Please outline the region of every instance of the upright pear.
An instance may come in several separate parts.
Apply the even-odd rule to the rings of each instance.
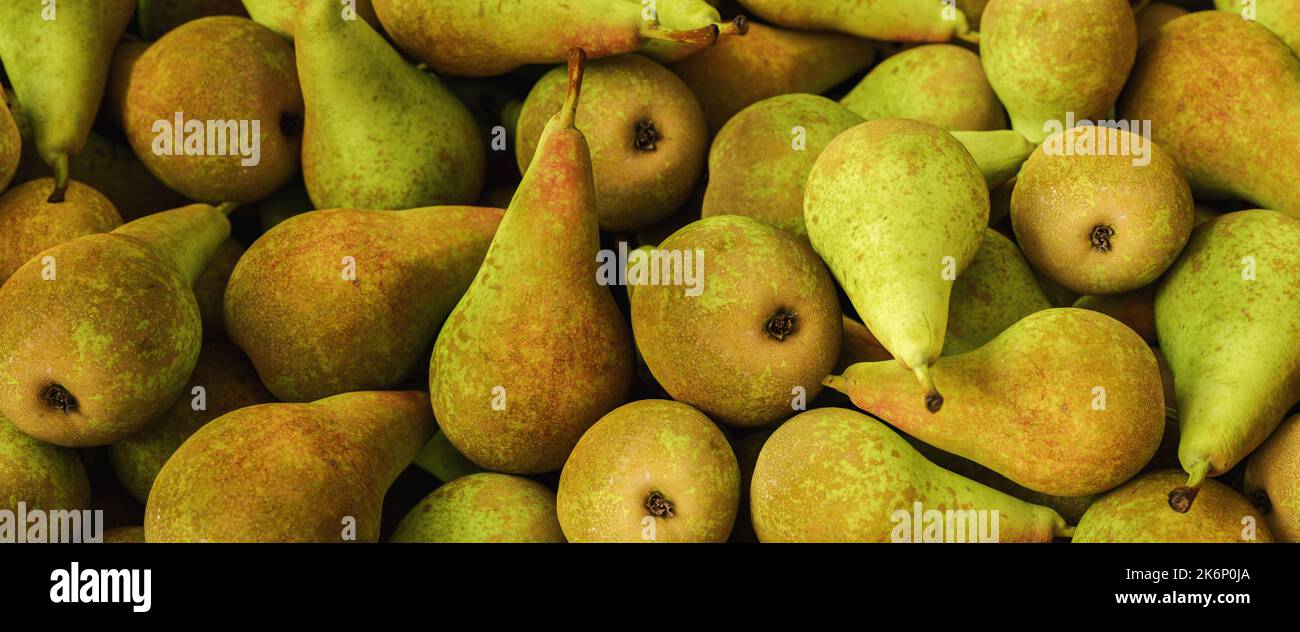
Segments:
[[[379,536],[381,504],[386,490],[434,432],[426,393],[415,391],[389,392],[364,391],[343,394],[306,404],[266,404],[239,409],[212,421],[189,438],[163,466],[150,492],[145,512],[145,539],[150,542],[376,542]]]
[[[848,368],[842,376],[828,376],[827,385],[850,396],[855,405],[934,447],[973,460],[1032,490],[1056,496],[1083,496],[1108,490],[1136,475],[1156,451],[1164,428],[1163,390],[1156,360],[1149,347],[1127,327],[1102,313],[1061,307],[1030,314],[985,345],[967,353],[941,358],[933,367],[934,378],[945,385],[945,406],[939,413],[929,413],[909,390],[909,374],[893,362],[862,363]]]
[[[113,49],[130,21],[135,8],[136,0],[64,0],[58,3],[0,2],[0,59],[20,101],[31,120],[36,136],[36,145],[40,158],[55,169],[55,187],[51,193],[51,202],[60,202],[68,180],[68,159],[83,149],[102,99]]]
[[[977,34],[971,32],[971,19],[968,15],[968,5],[980,5],[979,1],[962,0],[948,3],[929,0],[878,0],[867,2],[856,0],[740,0],[740,6],[772,23],[792,28],[837,30],[864,38],[887,41],[922,42],[941,42],[956,38],[977,41]]]
[[[107,233],[88,235],[50,248],[20,267],[0,289],[0,362],[0,413],[25,433],[51,443],[71,447],[106,445],[141,431],[168,409],[180,394],[196,362],[202,336],[200,314],[192,288],[214,253],[231,232],[225,208],[194,205],[141,218]]]
[[[843,105],[868,120],[884,118],[911,118],[926,121],[947,130],[990,130],[1005,129],[1007,122],[1003,107],[990,86],[978,55],[964,47],[948,44],[931,44],[905,50],[884,60],[840,101]]]
[[[1177,511],[1187,511],[1206,476],[1217,476],[1231,469],[1269,436],[1291,406],[1300,400],[1300,310],[1296,310],[1296,298],[1300,291],[1300,271],[1294,260],[1300,249],[1300,220],[1273,211],[1251,210],[1222,215],[1196,228],[1184,252],[1166,274],[1155,296],[1156,333],[1174,376],[1180,428],[1179,460],[1189,475],[1187,485],[1171,492],[1168,503]]]
[[[282,222],[255,242],[236,265],[225,293],[225,323],[232,340],[248,353],[267,388],[285,402],[312,401],[344,392],[393,388],[409,377],[426,357],[439,327],[472,282],[502,216],[501,210],[469,207],[430,207],[403,211],[321,210],[298,215]]]
[[[1071,531],[1061,516],[1051,509],[1025,502],[948,471],[928,461],[903,439],[883,424],[859,412],[827,407],[802,413],[775,430],[763,446],[754,469],[750,497],[753,526],[760,542],[878,542],[955,541],[1049,542],[1055,537],[1068,537]],[[949,525],[959,525],[962,531],[944,532],[945,514]],[[982,513],[991,523],[978,524]]]
[[[51,178],[43,178],[16,186],[0,196],[0,283],[4,282],[21,266],[34,256],[51,247],[82,236],[110,231],[122,225],[122,219],[111,202],[93,188],[74,180],[69,181],[65,190],[65,201],[58,203],[49,203],[48,194],[55,183]]]
[[[303,144],[303,173],[311,199],[317,208],[345,208],[390,210],[449,204],[471,204],[478,198],[484,177],[485,153],[473,115],[439,80],[406,63],[364,20],[345,20],[334,2],[307,2],[300,5],[298,15],[297,63],[307,110]]]
[[[925,406],[935,413],[944,403],[929,370],[942,351],[953,282],[973,259],[984,237],[989,215],[989,191],[974,159],[953,136],[928,123],[904,119],[883,119],[862,124],[839,135],[819,156],[808,179],[805,196],[805,217],[811,242],[840,283],[869,329],[902,365],[912,371],[925,389]]]
[[[574,126],[586,55],[574,48],[570,58],[570,86],[566,102],[544,131],[537,151],[473,281],[438,335],[430,365],[430,388],[433,407],[443,431],[458,450],[483,468],[512,473],[537,473],[558,470],[585,430],[604,414],[627,400],[633,375],[633,352],[628,327],[608,289],[597,282],[599,241],[591,160],[586,140]]]

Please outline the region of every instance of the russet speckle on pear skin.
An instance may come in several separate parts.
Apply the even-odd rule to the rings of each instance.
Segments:
[[[977,54],[959,46],[948,44],[931,44],[903,51],[883,61],[866,76],[840,103],[866,120],[885,118],[912,118],[925,121],[947,130],[996,130],[1006,128],[1007,121],[1001,104],[989,85]]]
[[[1081,543],[1116,542],[1194,542],[1253,543],[1274,542],[1274,537],[1264,517],[1243,497],[1230,487],[1214,479],[1207,480],[1191,509],[1185,513],[1169,511],[1167,498],[1168,490],[1182,482],[1183,474],[1175,470],[1145,473],[1100,498],[1092,504],[1077,525],[1073,541]]]
[[[47,202],[55,182],[53,178],[42,178],[16,186],[0,196],[0,284],[30,259],[46,249],[78,237],[110,231],[121,225],[122,219],[113,204],[96,190],[74,180],[69,182],[64,201],[59,203]]]
[[[90,485],[81,458],[74,450],[45,443],[23,434],[7,420],[0,416],[0,510],[17,511],[19,502],[23,502],[28,510],[52,510],[57,509],[74,510],[90,508]]]
[[[1264,516],[1277,540],[1293,543],[1300,541],[1300,464],[1294,457],[1300,443],[1300,415],[1293,415],[1283,422],[1263,445],[1251,455],[1245,473],[1244,491],[1247,498]]]
[[[389,542],[450,543],[495,543],[538,542],[561,543],[566,541],[557,519],[555,493],[540,484],[525,478],[497,473],[478,473],[465,476],[440,487],[424,499],[404,517]]]

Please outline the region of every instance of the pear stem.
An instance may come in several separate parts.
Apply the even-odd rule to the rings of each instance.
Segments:
[[[641,34],[645,39],[662,40],[696,46],[714,46],[721,32],[717,24],[710,24],[699,28],[687,30],[675,30],[662,28],[657,21],[651,21],[643,24]],[[747,21],[744,29],[748,30]]]
[[[749,30],[749,22],[747,17],[743,15],[739,15],[733,20],[725,24],[719,25],[719,35],[732,35],[743,36],[747,34]]]
[[[69,158],[67,154],[60,154],[55,159],[52,166],[55,174],[55,187],[52,192],[47,201],[51,204],[58,204],[65,201],[65,194],[69,181]]]
[[[1189,474],[1187,485],[1173,489],[1168,496],[1168,504],[1175,511],[1179,513],[1185,513],[1189,511],[1208,473],[1209,467],[1209,460],[1199,460],[1188,470]]]
[[[847,393],[848,384],[847,380],[844,376],[832,375],[828,375],[821,380],[822,385],[842,393]]]
[[[226,202],[217,206],[217,210],[227,217],[230,216],[232,212],[241,206],[241,204],[237,202]]]
[[[976,31],[967,30],[956,35],[958,39],[969,43],[978,45],[980,42],[980,34]]]
[[[568,58],[568,67],[569,83],[566,98],[562,109],[559,114],[560,118],[559,122],[562,129],[574,129],[577,110],[584,75],[587,56],[584,50],[580,48],[570,48]]]
[[[936,413],[940,411],[944,402],[943,396],[938,392],[928,366],[918,366],[912,370],[919,381],[926,390],[925,400],[925,405],[927,410],[932,413]]]

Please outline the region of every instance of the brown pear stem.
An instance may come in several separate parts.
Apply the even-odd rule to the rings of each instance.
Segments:
[[[656,21],[645,22],[640,34],[645,38],[675,42],[695,46],[712,46],[716,44],[720,31],[718,25],[712,24],[699,28],[687,30],[675,30],[662,28]]]
[[[231,215],[232,212],[241,206],[241,204],[237,202],[226,202],[217,206],[217,210],[227,217]]]
[[[749,22],[747,16],[741,15],[735,18],[731,21],[725,24],[719,25],[719,35],[732,35],[743,36],[747,34],[749,30]]]
[[[58,204],[65,201],[65,194],[69,181],[69,158],[67,154],[60,154],[55,159],[52,166],[55,174],[55,186],[51,194],[46,201],[51,204]]]
[[[1209,469],[1209,463],[1206,459],[1197,462],[1188,470],[1189,476],[1186,485],[1173,489],[1168,496],[1168,505],[1175,511],[1179,513],[1185,513],[1189,511],[1203,484]]]
[[[584,75],[587,56],[584,50],[580,48],[570,48],[568,56],[568,69],[569,81],[567,95],[562,109],[560,113],[560,128],[565,129],[574,129],[577,110]]]
[[[924,402],[927,410],[932,413],[936,413],[940,411],[944,402],[943,396],[938,392],[928,366],[921,366],[913,369],[913,371],[919,381],[926,390]]]

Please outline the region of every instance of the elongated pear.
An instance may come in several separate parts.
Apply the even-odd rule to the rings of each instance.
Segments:
[[[20,101],[32,122],[40,158],[56,170],[56,183],[51,195],[51,202],[60,202],[68,179],[68,159],[82,150],[98,110],[104,91],[113,50],[132,17],[137,0],[63,0],[57,3],[3,2],[0,6],[0,59]]]
[[[742,7],[769,22],[790,28],[836,30],[864,38],[886,41],[921,42],[941,42],[956,38],[978,41],[977,35],[971,31],[971,20],[967,12],[967,5],[979,3],[962,0],[958,3],[946,3],[929,0],[892,0],[863,2],[859,0],[739,0]]]
[[[903,119],[884,119],[861,124],[839,135],[818,158],[809,177],[805,195],[805,217],[812,246],[821,255],[869,329],[902,365],[914,373],[924,389],[925,406],[937,413],[944,401],[929,370],[942,351],[953,282],[973,259],[983,239],[988,221],[990,193],[974,159],[951,134],[927,123]]]
[[[750,497],[753,526],[761,542],[877,542],[954,541],[1049,542],[1055,537],[1068,537],[1071,531],[1061,516],[1051,509],[1025,502],[948,471],[928,461],[895,432],[874,419],[854,411],[828,407],[799,414],[777,429],[763,446],[754,469]],[[945,513],[948,526],[960,525],[961,531],[945,532]],[[980,526],[981,514],[990,522]]]
[[[1156,293],[1155,312],[1157,336],[1174,376],[1180,428],[1179,460],[1189,475],[1187,484],[1170,493],[1169,505],[1177,511],[1187,511],[1206,476],[1217,476],[1231,469],[1269,436],[1291,406],[1300,400],[1300,311],[1295,308],[1300,288],[1300,271],[1294,261],[1300,250],[1300,221],[1275,211],[1251,210],[1222,215],[1197,228],[1182,254],[1166,275]]]
[[[312,401],[344,392],[393,388],[409,377],[425,359],[439,327],[473,280],[503,213],[497,209],[466,207],[431,207],[402,211],[320,210],[294,216],[267,232],[239,260],[227,286],[224,308],[227,332],[252,360],[263,382],[281,400],[291,402]]]
[[[716,6],[719,0],[656,0],[654,6],[661,28],[674,31],[689,31],[714,25],[719,28],[720,35],[746,35],[749,25],[747,18],[741,15],[729,22],[723,21]],[[639,52],[661,63],[668,64],[683,59],[704,50],[706,47],[664,39],[650,39]]]
[[[971,351],[990,341],[1029,314],[1052,307],[1047,297],[1043,294],[1025,257],[1011,240],[994,230],[988,228],[979,249],[964,273],[957,279],[952,290],[947,328],[944,340],[943,355],[955,355]]]
[[[145,509],[145,537],[148,542],[376,542],[379,537],[381,504],[386,490],[434,432],[426,393],[418,391],[385,392],[367,391],[348,393],[305,404],[266,404],[239,409],[210,422],[187,440],[166,463],[156,478]]]
[[[296,17],[297,7],[303,0],[243,0],[244,7],[253,20],[288,39],[293,39],[296,31]],[[363,19],[378,31],[381,27],[371,0],[356,0],[352,3],[334,2],[335,11],[345,19]]]
[[[1081,496],[1106,491],[1128,480],[1148,462],[1159,444],[1164,427],[1163,393],[1157,361],[1148,346],[1126,326],[1103,314],[1072,307],[1034,312],[973,352],[941,358],[931,369],[935,380],[945,385],[945,407],[936,414],[929,413],[914,396],[908,373],[892,362],[863,363],[848,368],[842,376],[828,376],[827,385],[850,396],[855,405],[934,447],[973,460],[1032,490],[1056,496]]]
[[[991,190],[1005,183],[1015,176],[1026,161],[1038,147],[1030,142],[1020,133],[1013,130],[989,130],[987,131],[951,131],[952,136],[960,141],[975,160],[988,185]]]
[[[608,289],[597,282],[599,241],[591,160],[587,142],[575,124],[585,54],[574,48],[570,58],[570,89],[564,106],[543,132],[537,151],[473,281],[438,335],[430,365],[430,388],[433,406],[442,429],[455,447],[474,462],[490,470],[514,473],[537,473],[558,470],[583,433],[604,414],[626,401],[631,387],[634,357],[629,330]]]
[[[141,431],[168,409],[180,394],[198,358],[202,331],[199,309],[192,289],[215,251],[229,237],[228,206],[221,209],[205,205],[193,205],[141,218],[109,232],[81,237],[50,248],[27,262],[0,288],[0,358],[0,413],[25,433],[51,443],[71,447],[106,445]]]
[[[346,208],[390,210],[449,204],[471,204],[478,198],[484,178],[485,152],[473,115],[439,80],[408,64],[364,20],[344,20],[334,2],[311,2],[300,5],[298,19],[297,63],[307,110],[303,149],[303,173],[311,199],[317,208]]]
[[[931,44],[905,50],[884,60],[841,100],[841,104],[868,120],[884,118],[911,118],[926,121],[947,130],[998,130],[1007,127],[1007,120],[1001,104],[989,84],[978,55],[964,47],[948,44]]]

